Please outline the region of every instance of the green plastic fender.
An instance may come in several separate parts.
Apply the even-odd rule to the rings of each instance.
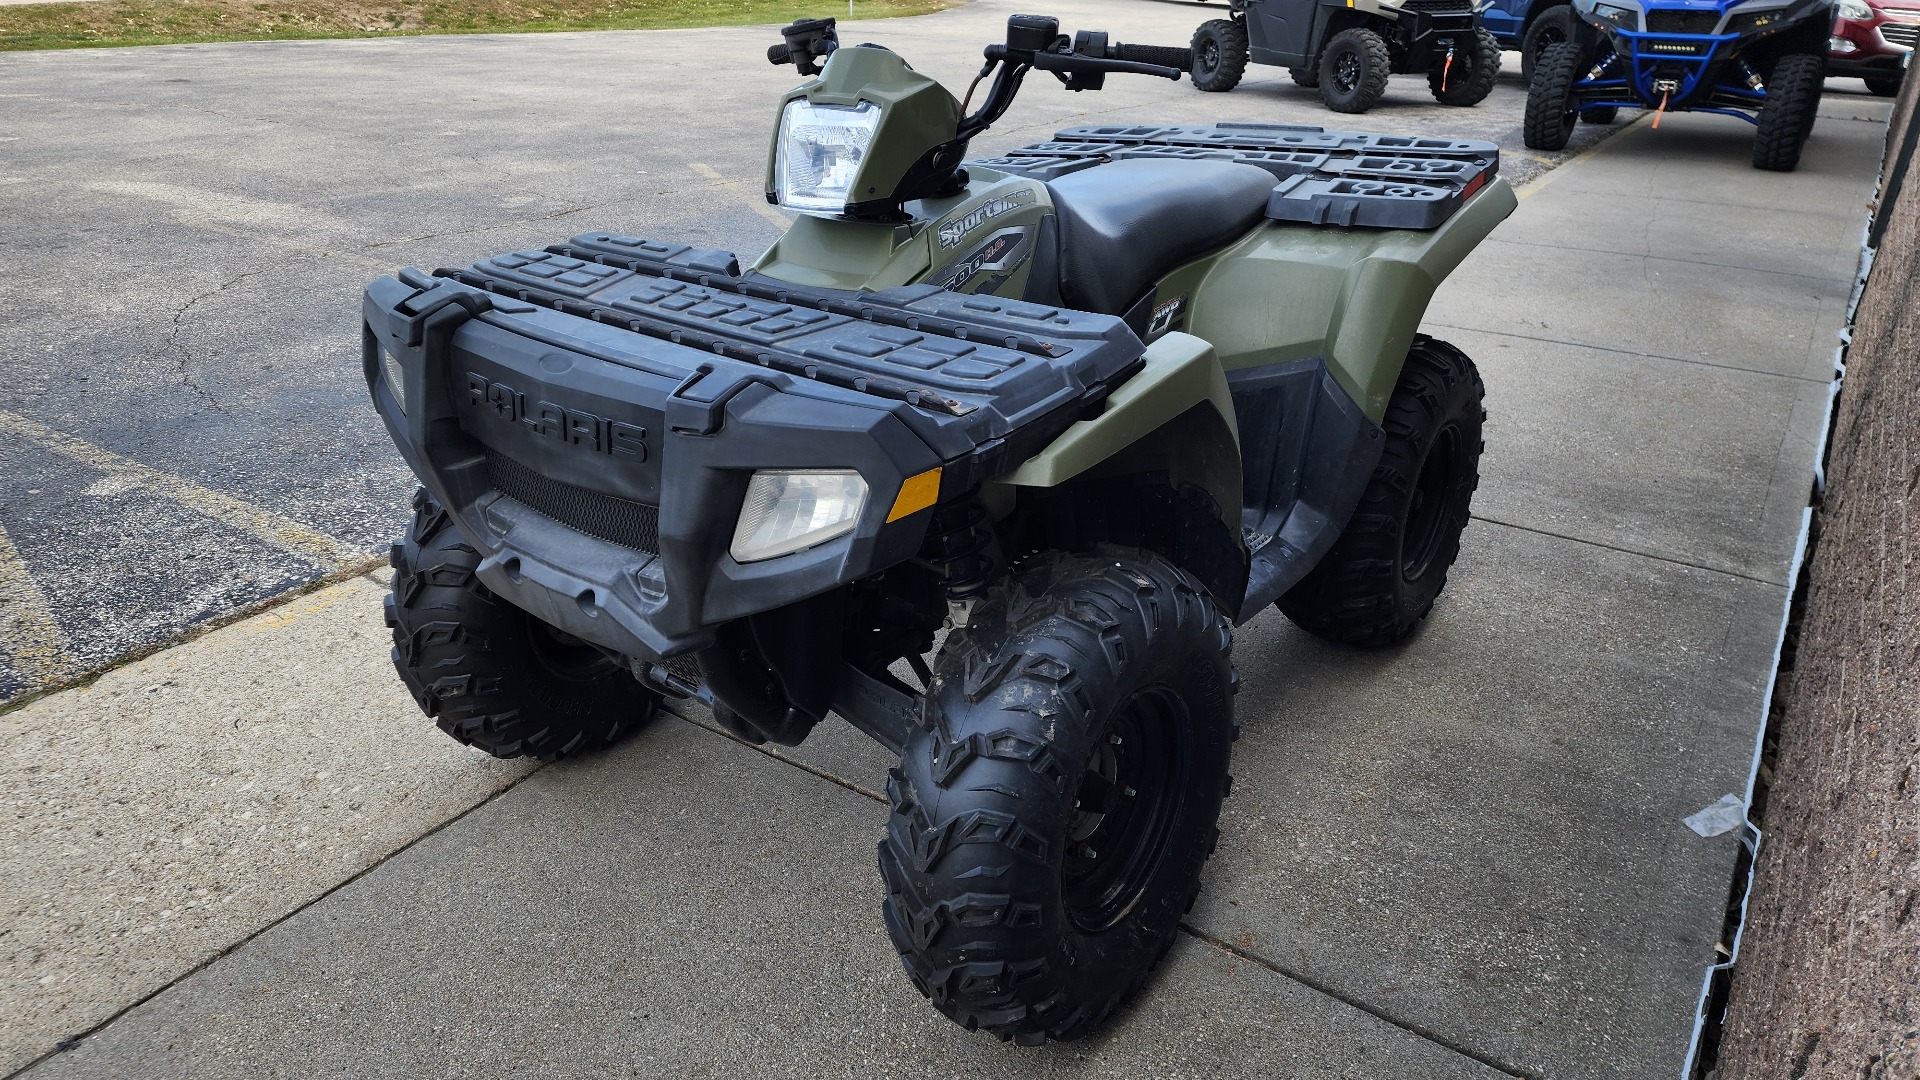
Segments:
[[[994,483],[1016,487],[1052,488],[1087,474],[1111,475],[1151,469],[1167,471],[1175,483],[1191,483],[1207,491],[1222,514],[1222,520],[1237,540],[1243,484],[1235,413],[1227,380],[1212,346],[1201,338],[1175,331],[1158,338],[1145,350],[1143,369],[1111,394],[1100,416],[1076,422],[1049,445]]]
[[[1367,229],[1268,221],[1232,245],[1172,271],[1157,283],[1156,302],[1185,301],[1188,306],[1182,329],[1213,342],[1227,371],[1317,356],[1325,358],[1336,381],[1376,423],[1383,417],[1409,347],[1437,287],[1517,205],[1507,183],[1497,179],[1472,198],[1436,230]]]

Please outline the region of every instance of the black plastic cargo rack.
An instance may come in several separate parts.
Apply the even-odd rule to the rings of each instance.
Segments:
[[[434,277],[489,294],[495,313],[508,316],[547,309],[652,339],[668,350],[680,345],[696,351],[658,354],[696,360],[702,355],[760,369],[770,378],[828,385],[909,405],[901,415],[941,457],[975,454],[1012,436],[1045,440],[1100,403],[1108,391],[1140,368],[1141,344],[1118,318],[998,297],[957,294],[926,284],[862,293],[810,288],[742,272],[734,254],[610,233],[588,233],[549,247],[490,257],[468,267],[436,270]],[[614,362],[645,367],[653,350],[613,339],[601,353]]]
[[[1277,182],[1266,213],[1270,219],[1320,225],[1417,229],[1435,229],[1498,174],[1499,150],[1493,142],[1324,130],[1315,126],[1224,123],[1208,126],[1109,125],[1076,127],[1060,131],[1050,141],[1031,144],[1000,156],[970,160],[969,165],[1046,181],[1111,161],[1133,159],[1222,160],[1257,166],[1273,174]]]

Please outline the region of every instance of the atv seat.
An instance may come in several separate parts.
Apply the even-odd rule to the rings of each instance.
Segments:
[[[1122,316],[1152,282],[1183,263],[1238,239],[1263,218],[1275,180],[1273,174],[1254,166],[1229,162],[1122,160],[1071,173],[1049,183],[1058,216],[1061,299],[1071,308]]]

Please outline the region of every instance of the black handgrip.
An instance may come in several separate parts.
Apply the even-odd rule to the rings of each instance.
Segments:
[[[1034,56],[1033,66],[1036,70],[1059,72],[1065,74],[1127,73],[1148,75],[1177,80],[1182,76],[1180,67],[1141,63],[1122,60],[1100,60],[1071,54],[1039,53]]]
[[[784,43],[778,43],[768,48],[767,57],[770,63],[776,66],[782,66],[788,63],[792,59],[790,47]]]
[[[1174,68],[1184,72],[1192,72],[1192,53],[1189,48],[1120,44],[1113,48],[1112,53],[1115,59],[1135,63]]]

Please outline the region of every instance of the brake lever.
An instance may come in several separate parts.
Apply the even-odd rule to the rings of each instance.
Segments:
[[[1077,55],[1042,52],[1034,55],[1033,67],[1040,70],[1069,75],[1103,75],[1107,73],[1141,74],[1178,81],[1182,73],[1176,68],[1126,61],[1088,58]]]

